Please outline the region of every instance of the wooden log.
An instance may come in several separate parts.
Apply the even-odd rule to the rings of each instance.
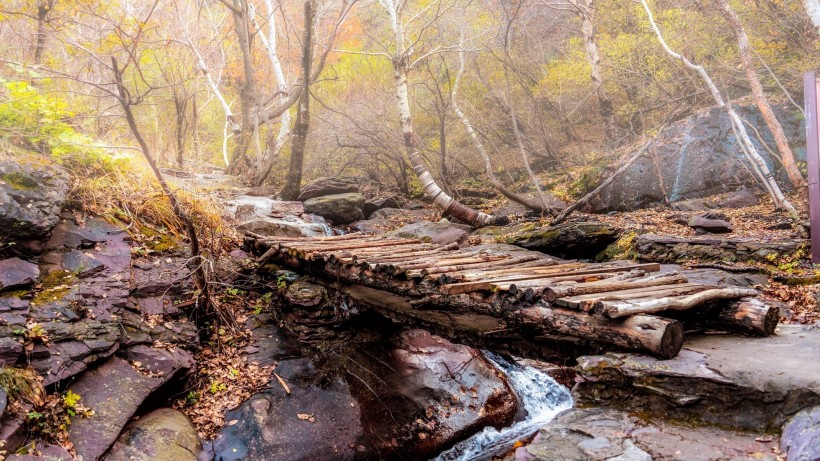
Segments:
[[[633,315],[660,312],[666,310],[685,310],[704,303],[720,299],[734,299],[758,295],[757,291],[753,289],[737,287],[727,287],[723,288],[711,289],[692,294],[681,296],[666,297],[655,299],[628,301],[601,301],[601,309],[611,318],[616,318]]]
[[[718,302],[695,308],[687,311],[669,312],[664,315],[681,320],[687,328],[694,327],[714,328],[756,336],[770,336],[774,333],[780,318],[780,303],[772,301],[767,301],[754,297],[746,297],[738,299]]]
[[[731,330],[743,332],[755,336],[769,336],[773,335],[780,319],[780,312],[779,306],[772,304],[766,304],[761,299],[754,297],[747,297],[731,301],[729,304],[718,311],[717,319],[720,324],[728,326]]]
[[[680,275],[675,274],[670,276],[639,279],[637,280],[630,280],[618,279],[617,277],[596,282],[578,284],[562,286],[554,286],[546,287],[542,293],[542,298],[550,302],[554,301],[558,298],[584,294],[597,293],[650,287],[664,285],[678,284],[687,282],[686,278]]]
[[[643,270],[649,272],[659,270],[659,265],[655,263],[648,264],[637,264],[625,266],[608,267],[588,266],[592,268],[586,268],[551,274],[546,274],[524,275],[514,278],[510,278],[493,284],[495,289],[504,291],[509,290],[510,285],[525,286],[529,287],[536,286],[544,281],[544,283],[555,282],[554,278],[559,277],[568,276],[572,277],[582,275],[592,275],[609,274],[610,277],[614,274],[636,270]]]
[[[305,259],[311,258],[315,255],[331,254],[343,250],[348,250],[379,247],[396,247],[408,245],[414,245],[421,242],[417,240],[393,241],[382,240],[380,241],[370,241],[364,242],[356,241],[352,243],[336,247],[324,248],[318,247],[296,248],[288,248],[288,252]]]
[[[499,264],[499,261],[512,259],[508,256],[504,255],[497,255],[495,256],[489,256],[481,258],[474,258],[463,260],[464,262],[454,265],[444,266],[426,267],[422,269],[414,269],[406,271],[405,273],[407,277],[421,277],[431,275],[444,273],[449,271],[462,270],[473,267],[479,268]],[[436,262],[431,262],[431,264],[436,264]]]
[[[476,291],[489,291],[494,289],[493,284],[549,278],[555,276],[563,274],[577,274],[584,275],[587,267],[600,267],[591,265],[584,263],[570,263],[544,267],[539,267],[522,271],[516,268],[496,271],[488,271],[484,273],[478,271],[474,272],[470,275],[470,279],[477,278],[481,275],[487,274],[485,278],[471,281],[456,283],[448,283],[440,289],[447,294],[453,294],[466,293]]]
[[[683,343],[684,331],[682,324],[676,320],[666,319],[649,315],[637,315],[621,320],[611,320],[597,317],[569,309],[535,306],[518,310],[516,319],[525,328],[549,334],[564,334],[627,348],[643,350],[663,359],[670,359],[677,355]]]
[[[525,271],[520,267],[495,269],[478,271],[476,270],[460,271],[449,274],[454,280],[463,280],[464,282],[476,280],[499,279],[507,277],[519,277],[523,274],[534,274],[558,272],[571,269],[577,269],[589,266],[591,264],[583,263],[553,264],[553,262],[548,260],[540,260],[545,262],[544,266],[527,267]]]
[[[595,293],[559,298],[553,301],[554,304],[563,307],[578,309],[587,312],[593,310],[595,303],[606,300],[624,300],[645,298],[653,296],[660,297],[672,294],[678,295],[683,294],[687,294],[706,289],[716,288],[715,287],[693,283],[677,283],[679,284],[655,286],[643,288],[637,288],[601,293]]]

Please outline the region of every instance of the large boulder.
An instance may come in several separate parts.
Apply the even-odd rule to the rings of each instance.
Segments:
[[[360,193],[352,192],[310,198],[304,202],[304,207],[306,212],[320,216],[329,220],[335,225],[348,224],[357,220],[363,219],[364,215],[362,210],[365,199]]]
[[[297,201],[303,202],[313,198],[324,196],[355,192],[359,191],[356,179],[346,178],[338,178],[322,177],[311,181],[302,186]]]
[[[666,197],[674,204],[681,201],[706,197],[747,187],[756,187],[757,182],[748,169],[740,165],[747,162],[724,111],[715,107],[694,114],[669,126],[654,144],[655,158],[649,155],[643,156],[620,175],[595,198],[589,203],[593,211],[631,210],[650,205],[664,203]],[[805,129],[801,114],[787,105],[775,106],[775,111],[799,161],[805,158]],[[740,115],[760,132],[764,141],[770,145],[774,145],[773,138],[757,107],[753,105],[735,107]],[[781,184],[789,184],[788,178],[779,161],[769,153],[754,136],[752,141]],[[689,203],[684,209],[712,208],[707,204]],[[737,197],[738,204],[753,203],[753,196]],[[659,173],[663,180],[658,180]]]
[[[127,426],[104,459],[108,461],[196,461],[201,449],[201,445],[195,428],[183,413],[170,408],[160,408],[144,416]]]
[[[7,241],[24,241],[42,239],[47,237],[52,228],[59,222],[61,208],[66,198],[69,187],[69,177],[65,170],[51,161],[37,157],[32,157],[19,161],[0,161],[0,230],[0,238]]]
[[[590,222],[568,222],[552,226],[538,227],[532,223],[510,227],[512,232],[499,237],[502,242],[531,250],[539,251],[560,258],[592,258],[618,239],[621,230],[600,222],[594,221]]]
[[[462,243],[467,239],[472,228],[468,225],[445,222],[435,222],[422,221],[411,223],[388,233],[387,237],[414,239],[419,239],[423,241],[437,244]]]
[[[365,219],[369,219],[373,213],[379,210],[387,208],[398,208],[400,204],[399,199],[393,196],[388,196],[386,197],[374,198],[366,200],[363,207],[363,211]]]

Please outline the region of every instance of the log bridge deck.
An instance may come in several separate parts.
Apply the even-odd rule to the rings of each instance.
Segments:
[[[310,274],[316,278],[335,281],[348,286],[362,286],[379,289],[409,298],[412,306],[420,311],[432,308],[489,315],[502,319],[504,325],[530,337],[566,335],[625,348],[645,351],[661,358],[671,358],[677,355],[684,341],[684,324],[705,325],[757,336],[771,336],[779,320],[778,308],[762,301],[754,289],[725,285],[719,286],[690,283],[685,276],[675,272],[660,272],[660,265],[653,263],[641,264],[628,262],[590,263],[557,260],[541,253],[519,249],[501,249],[494,245],[460,248],[456,244],[440,245],[409,239],[394,239],[356,234],[319,238],[269,237],[247,234],[244,246],[259,256],[260,265],[273,262]]]

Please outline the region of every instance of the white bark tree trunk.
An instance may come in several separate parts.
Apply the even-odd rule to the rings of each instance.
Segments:
[[[786,136],[780,123],[771,107],[762,87],[755,69],[748,36],[739,17],[731,8],[727,0],[714,0],[719,9],[735,34],[738,44],[739,52],[756,104],[772,134],[781,156],[783,164],[791,182],[795,188],[805,187],[806,183],[796,164],[795,158]]]
[[[776,207],[785,209],[792,213],[798,213],[785,196],[770,171],[765,161],[756,150],[740,118],[731,105],[726,104],[717,87],[711,79],[703,66],[694,64],[685,57],[674,51],[669,47],[656,23],[646,0],[640,0],[647,15],[651,26],[665,52],[674,59],[681,62],[688,68],[697,72],[707,85],[718,107],[727,112],[733,127],[741,144],[744,153],[755,168],[759,178],[769,192]]]

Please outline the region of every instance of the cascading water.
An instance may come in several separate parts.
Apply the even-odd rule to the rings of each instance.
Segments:
[[[531,367],[524,367],[485,350],[484,355],[500,370],[504,373],[527,413],[525,419],[500,430],[488,427],[437,456],[433,461],[484,461],[503,454],[511,449],[515,442],[531,435],[554,418],[561,411],[571,408],[573,403],[571,395],[568,390],[546,374]]]

